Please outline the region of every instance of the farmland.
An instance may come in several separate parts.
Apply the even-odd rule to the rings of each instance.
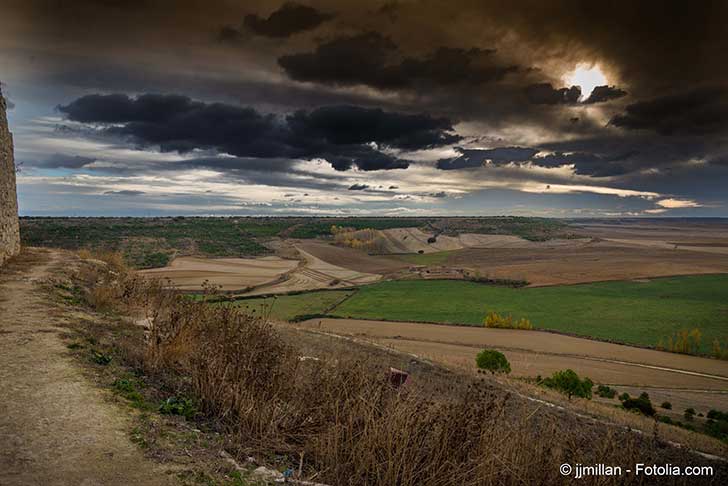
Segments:
[[[217,305],[233,305],[245,311],[260,315],[268,316],[272,319],[287,321],[325,313],[351,295],[354,291],[342,290],[327,290],[321,291],[308,292],[304,294],[296,294],[237,300],[231,303],[225,302]]]
[[[652,279],[648,281],[604,282],[578,285],[515,289],[461,281],[390,281],[363,287],[353,296],[330,313],[335,316],[370,319],[431,322],[480,326],[486,313],[492,311],[530,319],[536,328],[644,346],[654,346],[662,338],[684,328],[698,328],[703,332],[702,351],[709,352],[712,339],[724,339],[728,326],[728,275],[707,275]]]

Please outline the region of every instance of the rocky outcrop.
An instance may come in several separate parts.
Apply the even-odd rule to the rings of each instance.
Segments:
[[[8,127],[6,112],[7,106],[4,98],[0,92],[0,266],[9,258],[20,251],[20,243],[16,183],[12,136]]]

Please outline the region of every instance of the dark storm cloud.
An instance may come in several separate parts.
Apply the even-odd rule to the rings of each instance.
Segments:
[[[244,26],[256,34],[269,37],[280,38],[288,37],[296,33],[310,30],[315,28],[324,22],[333,18],[332,14],[322,12],[312,7],[292,2],[288,2],[275,11],[267,18],[263,18],[256,14],[250,14],[245,16],[244,21]]]
[[[374,141],[402,149],[422,149],[454,143],[460,140],[459,136],[453,135],[451,122],[445,118],[436,118],[425,115],[412,115],[386,112],[380,109],[373,109],[350,106],[335,106],[333,107],[323,107],[309,112],[299,111],[288,117],[288,125],[297,136],[307,139],[318,140],[322,139],[329,143],[338,145],[361,144]]]
[[[583,103],[590,104],[604,102],[611,100],[620,98],[627,95],[627,92],[618,88],[614,86],[603,85],[605,86],[597,86],[593,89],[591,94]]]
[[[553,87],[551,83],[539,83],[530,85],[525,89],[526,95],[529,101],[534,104],[552,105],[567,104],[573,104],[577,103],[581,95],[581,88],[578,86],[572,86],[569,88],[561,88],[557,89]]]
[[[453,128],[450,120],[428,116],[388,112],[382,110],[350,106],[323,107],[310,111],[299,110],[285,117],[263,114],[252,108],[218,103],[202,103],[183,96],[148,94],[133,98],[119,94],[106,95],[87,95],[57,109],[70,120],[84,123],[108,125],[104,131],[111,135],[127,137],[142,145],[158,145],[162,151],[190,152],[195,149],[206,149],[243,157],[325,159],[337,170],[346,170],[356,167],[362,170],[383,170],[408,168],[409,162],[381,151],[379,146],[407,150],[419,150],[453,143],[461,139],[452,133]]]
[[[368,32],[352,36],[339,37],[320,44],[313,52],[293,54],[280,57],[278,63],[292,79],[335,85],[367,85],[383,89],[396,89],[409,87],[418,82],[440,86],[459,84],[479,84],[501,80],[506,74],[519,70],[515,65],[500,65],[491,60],[495,51],[491,49],[440,47],[430,54],[422,58],[404,57],[391,39],[376,32]]]
[[[613,147],[606,150],[602,147],[594,146],[594,151],[584,151],[584,146],[580,147],[582,151],[556,151],[543,155],[536,155],[543,150],[548,150],[547,147],[532,148],[528,147],[501,147],[483,150],[468,150],[460,149],[460,156],[449,159],[442,159],[437,162],[437,168],[443,170],[456,170],[480,167],[487,161],[497,166],[501,166],[513,162],[518,164],[529,163],[539,167],[552,168],[568,165],[573,165],[576,174],[594,177],[606,177],[622,175],[636,171],[660,158],[663,154],[642,154],[636,150],[630,149],[626,150],[612,142]]]
[[[492,149],[470,149],[466,150],[460,149],[461,155],[457,157],[449,159],[442,159],[437,162],[437,168],[443,170],[453,170],[477,167],[481,166],[488,160],[496,164],[501,164],[511,162],[524,162],[529,160],[538,153],[537,149],[522,147],[501,147]]]
[[[577,174],[595,177],[604,177],[622,175],[627,173],[634,168],[630,167],[629,159],[638,154],[631,152],[624,153],[613,155],[604,155],[585,152],[566,153],[557,152],[555,153],[531,159],[531,162],[538,166],[550,168],[573,164]]]
[[[721,87],[707,87],[656,98],[628,105],[625,112],[612,118],[610,124],[632,130],[645,129],[654,131],[663,135],[685,134],[696,135],[723,133],[728,130],[728,89]]]

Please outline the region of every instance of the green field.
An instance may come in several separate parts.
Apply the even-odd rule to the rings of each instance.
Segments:
[[[655,279],[647,282],[621,281],[564,286],[518,289],[460,281],[389,281],[362,287],[355,294],[328,313],[340,317],[480,325],[487,312],[492,311],[530,319],[534,327],[638,345],[654,346],[662,338],[684,328],[699,328],[703,333],[702,350],[709,353],[713,338],[728,339],[728,275],[706,275]]]
[[[300,316],[323,314],[355,292],[350,290],[327,290],[310,292],[302,294],[284,295],[273,297],[244,299],[233,302],[235,306],[258,315],[268,316],[273,319],[288,321]]]

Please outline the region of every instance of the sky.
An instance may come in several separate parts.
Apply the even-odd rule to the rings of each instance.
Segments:
[[[728,28],[728,2],[449,0],[350,1],[116,0],[4,0],[0,20],[0,86],[10,108],[8,116],[14,139],[21,215],[110,216],[199,215],[511,215],[565,217],[728,217]]]

